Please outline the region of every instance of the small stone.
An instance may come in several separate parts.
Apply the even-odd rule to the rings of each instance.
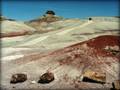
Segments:
[[[35,84],[37,82],[35,81],[31,81],[32,84]]]
[[[27,75],[19,73],[17,74],[12,75],[10,82],[10,83],[14,84],[19,83],[21,83],[27,80]]]
[[[38,82],[39,83],[45,84],[48,83],[52,82],[54,79],[54,74],[50,72],[47,72],[43,74],[40,78]]]
[[[89,21],[93,19],[91,18],[89,18]]]

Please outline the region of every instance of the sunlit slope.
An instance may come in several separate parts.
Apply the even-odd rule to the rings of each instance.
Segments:
[[[0,75],[3,77],[1,82],[3,87],[11,89],[13,88],[13,85],[9,83],[11,75],[15,73],[25,72],[29,77],[29,79],[23,83],[19,83],[14,85],[16,89],[22,88],[27,89],[54,89],[68,88],[69,89],[73,88],[74,89],[87,89],[91,88],[93,89],[100,88],[104,90],[106,88],[110,89],[112,86],[112,82],[119,79],[119,59],[120,53],[118,52],[114,53],[106,48],[107,47],[112,48],[110,49],[119,51],[120,47],[119,42],[120,44],[120,37],[112,35],[104,35],[97,37],[89,40],[72,45],[62,49],[47,53],[38,53],[26,55],[25,54],[21,55],[15,55],[22,52],[18,51],[20,50],[27,49],[25,48],[8,49],[9,51],[12,50],[17,52],[3,58],[2,59],[2,71],[5,71]],[[83,82],[82,80],[83,76],[82,75],[88,70],[90,70],[101,73],[105,72],[105,84],[95,83],[92,82],[88,80],[87,82]],[[46,84],[38,84],[37,82],[39,76],[49,70],[55,75],[55,79],[53,82]],[[77,88],[75,87],[76,83],[73,82],[79,82],[77,83],[78,87]],[[30,83],[34,80],[37,83]],[[102,78],[101,74],[96,74]],[[94,74],[93,77],[95,77]]]
[[[29,26],[28,26],[22,22],[9,20],[4,20],[0,22],[1,26],[1,34],[4,38],[5,37],[9,36],[7,37],[12,36],[10,37],[15,36],[19,36],[21,34],[33,33],[35,30],[35,29]]]
[[[14,87],[9,83],[11,75],[15,73],[19,73],[24,72],[31,77],[24,83],[15,85],[16,89],[18,89],[22,87],[27,89],[36,88],[34,89],[42,88],[49,88],[54,89],[63,87],[64,88],[74,87],[75,84],[71,85],[72,81],[83,74],[83,72],[89,69],[92,70],[98,70],[98,72],[105,72],[106,74],[106,82],[108,83],[112,83],[113,81],[118,79],[119,75],[119,55],[120,57],[119,50],[119,35],[120,37],[119,28],[119,22],[118,18],[112,17],[108,18],[104,17],[96,17],[91,21],[92,20],[71,19],[67,19],[55,22],[50,23],[46,26],[43,28],[48,29],[51,31],[44,33],[40,33],[39,31],[33,34],[29,35],[18,36],[1,38],[1,43],[2,47],[1,52],[2,52],[1,56],[2,70],[2,86],[8,88],[12,89]],[[32,80],[38,81],[38,77],[42,74],[47,71],[48,70],[52,71],[55,75],[55,81],[54,81],[49,84],[45,85],[45,87],[41,84],[37,84],[37,83],[32,85],[31,82]],[[83,89],[92,87],[95,88],[107,88],[107,87],[111,88],[112,87],[102,85],[100,84],[90,83],[80,82],[78,86]],[[70,81],[66,81],[64,78],[67,74],[68,76]],[[111,49],[110,51],[108,50]]]
[[[52,28],[54,29],[50,32],[42,34],[35,34],[26,36],[18,37],[14,37],[14,39],[10,38],[4,38],[2,44],[3,42],[3,47],[6,46],[14,46],[12,45],[19,47],[17,46],[28,47],[39,47],[44,46],[48,48],[53,48],[57,46],[59,49],[59,47],[63,47],[72,43],[74,43],[90,39],[91,38],[101,35],[114,35],[119,34],[119,24],[118,20],[113,18],[109,20],[108,19],[104,19],[104,20],[100,18],[100,19],[95,20],[93,19],[92,21],[84,20],[75,19],[63,20],[51,23],[45,28]]]

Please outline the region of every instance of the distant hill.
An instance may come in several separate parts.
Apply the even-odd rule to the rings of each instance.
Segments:
[[[59,21],[63,19],[63,17],[56,16],[54,11],[47,11],[44,15],[38,18],[25,22],[26,24],[34,28],[39,32],[46,32],[50,31],[48,29],[47,31],[45,27],[49,25],[47,24],[54,22]]]
[[[92,38],[103,35],[119,35],[119,19],[117,19],[114,17],[97,17],[97,19],[93,17],[92,16],[92,21],[90,21],[87,19],[82,20],[80,19],[64,19],[54,22],[49,23],[45,23],[45,22],[40,25],[38,25],[40,30],[40,31],[37,29],[35,29],[35,33],[37,34],[32,34],[28,37],[21,37],[23,38],[21,42],[18,43],[14,42],[18,40],[17,39],[9,42],[13,43],[12,42],[17,46],[22,46],[37,47],[41,48],[39,47],[45,46],[45,48],[55,49],[64,47],[75,43],[80,42],[91,39]],[[5,45],[6,46],[7,41],[5,41],[3,45],[3,46]],[[27,30],[25,29],[19,29],[20,31],[23,30]],[[9,47],[9,45],[11,46],[13,44],[7,44]],[[12,29],[13,30],[15,31],[15,29]],[[5,25],[7,25],[6,23]],[[12,27],[13,28],[13,24]]]
[[[14,21],[16,20],[14,19],[9,19],[3,16],[0,16],[0,22],[5,20]]]
[[[24,23],[27,24],[29,26],[33,27],[34,28],[39,32],[47,32],[47,30],[45,30],[45,27],[50,23],[55,22],[60,20],[62,19],[56,16],[52,16],[54,17],[42,17],[37,19],[31,20],[27,22]],[[48,31],[49,31],[49,30],[48,29]]]
[[[23,23],[25,22],[20,22],[13,19],[7,19],[7,18],[2,16],[0,19],[2,20],[0,22],[1,26],[1,30],[0,34],[1,32],[1,37],[9,37],[22,35],[29,34],[35,31],[35,29],[31,27],[26,25],[26,24]]]

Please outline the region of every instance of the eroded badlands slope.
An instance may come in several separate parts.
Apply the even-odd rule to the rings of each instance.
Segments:
[[[98,88],[111,88],[112,86],[112,82],[119,79],[119,70],[120,62],[119,64],[120,52],[120,47],[119,42],[120,44],[119,27],[118,19],[117,21],[116,18],[96,18],[91,21],[75,19],[63,20],[50,23],[48,26],[44,27],[45,28],[51,28],[51,31],[46,33],[41,34],[39,33],[28,35],[1,38],[2,44],[2,55],[1,59],[2,71],[2,78],[1,83],[3,88],[16,89],[39,89],[37,88],[44,89],[76,89],[83,88],[81,89]],[[87,71],[87,70],[91,70],[96,72],[105,73],[106,77],[105,84],[94,83],[88,82],[83,82],[81,78],[82,78],[83,73]],[[46,72],[47,71],[51,71],[55,76],[55,80],[52,82],[48,84],[41,84],[37,83],[37,82],[39,78],[42,74]],[[10,84],[10,80],[12,75],[16,73],[23,73],[27,74],[28,78],[28,80],[22,83],[14,84]],[[36,83],[32,83],[30,82],[35,81]]]

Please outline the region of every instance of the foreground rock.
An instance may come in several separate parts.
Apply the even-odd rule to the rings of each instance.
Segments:
[[[103,73],[96,72],[90,70],[86,71],[83,75],[83,81],[88,82],[99,83],[104,84],[106,81],[106,75],[107,74]]]
[[[39,83],[45,84],[48,83],[52,82],[54,80],[54,76],[53,73],[49,72],[47,72],[41,76],[38,82]]]
[[[116,90],[120,90],[120,80],[116,80],[111,84],[113,84],[113,88]]]
[[[19,73],[20,74],[16,74],[12,75],[12,77],[10,81],[10,83],[14,84],[19,83],[21,83],[27,80],[27,75]]]

